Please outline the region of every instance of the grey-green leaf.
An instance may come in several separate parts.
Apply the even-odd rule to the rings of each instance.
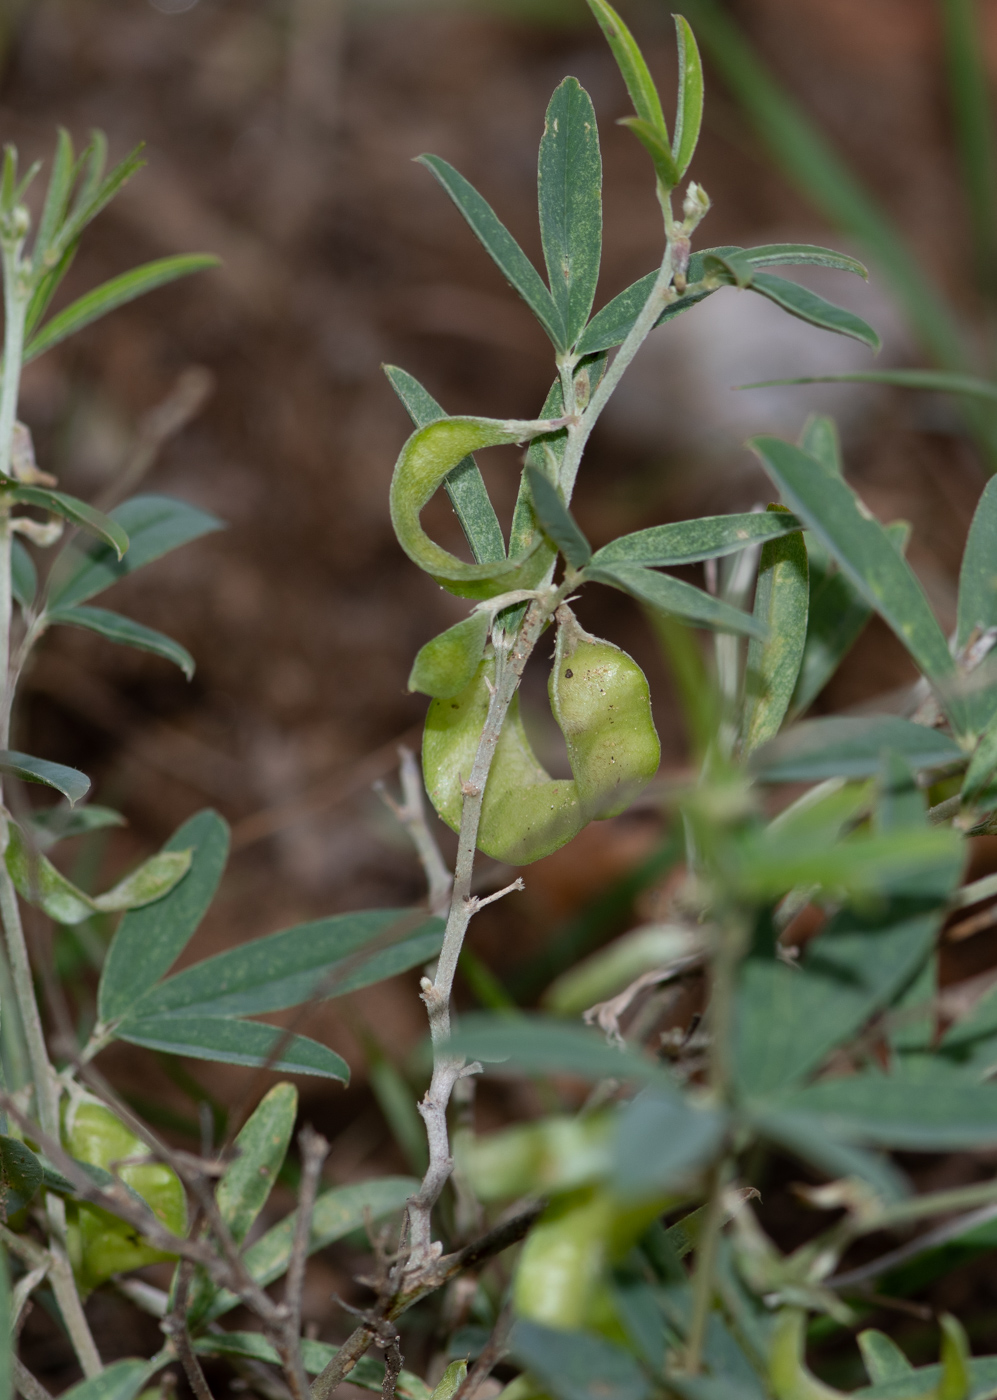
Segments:
[[[727,555],[780,537],[799,528],[799,522],[790,514],[779,512],[752,512],[681,521],[653,527],[620,537],[598,550],[591,559],[594,566],[623,563],[655,567],[679,566]]]
[[[997,769],[997,712],[995,712],[983,732],[971,759],[964,781],[961,794],[963,802],[970,805],[981,797],[990,784]]]
[[[195,932],[213,898],[226,863],[229,840],[228,826],[218,814],[208,809],[192,817],[177,830],[164,847],[165,851],[192,850],[191,868],[182,882],[164,899],[144,909],[129,912],[120,923],[105,959],[98,995],[99,1016],[105,1024],[123,1016],[134,1003],[167,972]]]
[[[585,572],[588,579],[610,585],[655,608],[713,630],[760,637],[766,636],[763,627],[749,614],[685,582],[637,565],[615,563],[611,565],[590,566]]]
[[[791,314],[817,327],[858,340],[877,352],[882,343],[877,332],[857,315],[826,300],[802,285],[768,273],[757,273],[752,279],[750,289],[762,295]]]
[[[711,1161],[722,1145],[727,1125],[726,1116],[716,1110],[696,1107],[677,1091],[665,1093],[658,1089],[640,1093],[623,1108],[617,1125],[612,1185],[622,1200],[652,1199],[672,1189]]]
[[[651,1384],[632,1353],[592,1332],[557,1330],[521,1318],[515,1323],[508,1345],[513,1356],[554,1400],[597,1400],[611,1395],[614,1400],[645,1400],[651,1393]]]
[[[767,631],[767,640],[751,639],[748,650],[741,737],[742,751],[747,754],[776,735],[787,713],[802,662],[807,630],[809,595],[808,559],[802,532],[797,531],[768,542],[762,548],[756,585],[754,617]]]
[[[17,504],[29,505],[44,509],[63,518],[95,535],[113,548],[119,561],[130,546],[128,535],[119,523],[74,497],[63,493],[30,486],[20,485],[7,493],[10,500]]]
[[[472,680],[483,655],[489,628],[488,612],[475,611],[471,616],[428,641],[416,655],[408,681],[408,690],[439,698],[447,698],[460,693]]]
[[[322,1193],[316,1201],[312,1218],[308,1250],[310,1254],[363,1227],[367,1219],[375,1222],[402,1209],[408,1199],[418,1188],[418,1180],[406,1177],[385,1177],[338,1188]],[[243,1255],[246,1268],[255,1282],[264,1287],[283,1275],[288,1266],[296,1227],[296,1212],[292,1212],[252,1244]],[[209,1307],[207,1320],[213,1320],[240,1304],[238,1296],[222,1290]]]
[[[679,85],[676,120],[672,149],[679,180],[684,176],[690,164],[698,142],[702,119],[704,100],[704,85],[702,64],[693,32],[683,16],[674,15],[678,48]]]
[[[179,500],[159,495],[144,495],[131,498],[111,512],[111,518],[126,532],[129,543],[126,556],[118,560],[110,548],[100,545],[83,552],[72,545],[63,550],[54,564],[48,588],[48,605],[63,609],[85,601],[141,567],[182,545],[222,528],[222,522],[206,512]]]
[[[765,1107],[752,1113],[753,1126],[765,1138],[812,1165],[832,1179],[855,1177],[867,1183],[882,1200],[886,1202],[900,1200],[911,1193],[907,1180],[888,1158],[844,1140],[833,1131],[833,1127],[815,1115]]]
[[[80,770],[15,751],[0,750],[0,773],[8,774],[24,781],[47,786],[61,793],[72,805],[81,800],[90,789],[90,781]]]
[[[997,1141],[997,1086],[961,1081],[949,1075],[916,1079],[867,1070],[847,1077],[826,1079],[786,1098],[785,1107],[796,1113],[816,1116],[831,1133],[845,1141],[890,1148],[929,1151],[957,1150],[993,1146]]]
[[[273,1087],[259,1103],[237,1136],[233,1145],[235,1156],[216,1188],[216,1198],[221,1216],[235,1241],[242,1243],[267,1200],[283,1163],[294,1127],[298,1102],[297,1089],[288,1082]]]
[[[568,343],[573,345],[584,328],[592,308],[600,268],[602,235],[602,168],[596,117],[590,98],[575,78],[567,77],[554,92],[548,108],[539,154],[538,193],[541,235],[551,294],[564,324]]]
[[[870,1328],[858,1333],[857,1340],[863,1361],[871,1383],[877,1385],[912,1377],[914,1370],[913,1365],[893,1340],[884,1333]]]
[[[143,650],[164,658],[179,667],[189,681],[193,677],[196,663],[185,647],[166,635],[113,611],[89,606],[77,606],[70,608],[57,608],[47,614],[47,623],[72,626],[95,632],[109,641]]]
[[[758,777],[764,782],[809,782],[837,776],[866,777],[875,775],[879,770],[884,751],[890,750],[901,755],[912,769],[919,771],[957,762],[965,756],[953,739],[943,733],[894,716],[849,717],[833,716],[801,722],[755,752],[751,766]]]
[[[962,560],[959,584],[957,646],[961,649],[965,648],[976,630],[984,631],[997,625],[997,477],[992,477],[981,494],[970,529]]]
[[[751,444],[788,504],[824,544],[857,589],[880,614],[905,645],[922,671],[936,682],[953,676],[954,665],[944,636],[914,574],[886,532],[842,478],[796,446],[771,437],[754,438]]]
[[[443,484],[466,536],[476,563],[495,562],[507,556],[501,527],[491,502],[483,479],[473,457],[469,455],[448,473]],[[448,416],[437,402],[412,375],[395,366],[385,365],[384,370],[391,385],[418,428]]]
[[[536,516],[549,539],[556,544],[569,564],[576,569],[583,568],[592,558],[591,546],[562,500],[557,488],[541,470],[528,465],[525,470]]]
[[[349,1066],[340,1056],[320,1043],[301,1035],[287,1033],[276,1027],[253,1021],[207,1016],[161,1016],[144,1019],[130,1018],[114,1030],[117,1038],[166,1053],[185,1057],[271,1070],[275,1072],[306,1074],[335,1079],[345,1084],[349,1082]]]
[[[196,272],[220,265],[220,259],[213,255],[192,254],[167,257],[138,267],[103,284],[72,303],[52,319],[26,345],[23,362],[28,362],[113,310],[159,287]]]
[[[55,806],[32,812],[30,819],[33,840],[40,850],[47,850],[62,840],[114,826],[123,826],[127,824],[123,815],[113,809],[95,804],[89,804],[76,809],[59,804]]]
[[[417,158],[436,178],[451,198],[479,240],[512,286],[525,301],[557,349],[562,352],[568,348],[566,325],[549,291],[532,263],[486,201],[463,176],[444,160],[431,154],[424,154]]]
[[[97,1375],[80,1382],[62,1393],[61,1400],[134,1400],[149,1380],[162,1365],[162,1359],[154,1358],[148,1361],[130,1359],[113,1362]]]
[[[131,1010],[129,1018],[175,1015],[218,1016],[252,1015],[283,1009],[309,1000],[342,995],[417,966],[438,954],[442,941],[443,921],[406,909],[365,910],[308,923],[245,943],[187,968],[151,990]]]
[[[33,604],[37,591],[37,572],[31,556],[19,540],[13,539],[11,549],[11,583],[13,595],[22,608],[29,608]]]
[[[825,415],[811,415],[805,425],[799,441],[801,449],[815,459],[828,471],[843,475],[843,465],[839,434],[834,419]]]
[[[38,1157],[20,1140],[0,1134],[0,1214],[4,1221],[27,1205],[42,1184],[43,1170]]]
[[[673,1087],[665,1070],[634,1051],[609,1045],[601,1034],[556,1018],[534,1015],[509,1018],[487,1013],[472,1013],[463,1017],[451,1043],[456,1052],[490,1065],[502,1065],[504,1072],[529,1074],[566,1073],[594,1079],[611,1077],[658,1085],[667,1091]]]

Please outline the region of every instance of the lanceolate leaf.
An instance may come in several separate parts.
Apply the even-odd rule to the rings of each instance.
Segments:
[[[678,182],[680,178],[666,133],[662,132],[653,124],[639,117],[625,117],[620,120],[620,124],[629,128],[645,148],[650,156],[659,182],[667,190],[671,190]]]
[[[888,1158],[842,1138],[834,1130],[833,1124],[827,1124],[817,1115],[764,1106],[755,1110],[751,1116],[752,1125],[761,1136],[814,1166],[832,1180],[847,1177],[855,1177],[867,1183],[884,1202],[898,1201],[911,1193],[906,1179]]]
[[[8,493],[8,498],[17,504],[36,506],[59,515],[95,535],[113,548],[119,561],[129,547],[128,535],[119,523],[74,497],[62,493],[31,486],[17,486]]]
[[[764,628],[754,617],[685,582],[647,568],[629,564],[615,563],[611,565],[590,566],[585,572],[588,579],[615,587],[654,607],[698,625],[717,630],[759,637],[765,637]]]
[[[22,1141],[0,1134],[0,1216],[4,1221],[27,1205],[42,1184],[43,1173],[41,1163],[36,1155]]]
[[[592,564],[599,567],[621,563],[657,567],[673,567],[722,556],[777,538],[799,529],[799,522],[789,513],[761,511],[683,521],[654,527],[620,537],[593,554]]]
[[[363,1227],[367,1219],[376,1222],[402,1209],[408,1199],[418,1188],[418,1180],[396,1176],[376,1179],[334,1189],[321,1194],[315,1203],[309,1239],[309,1253],[313,1253]],[[256,1283],[265,1286],[282,1276],[288,1267],[296,1225],[295,1211],[250,1245],[243,1257],[248,1272]],[[206,1320],[213,1320],[238,1305],[240,1299],[232,1293],[221,1291],[210,1306]]]
[[[505,558],[506,552],[502,531],[479,470],[470,454],[449,472],[443,484],[467,538],[475,560],[480,563],[496,561]],[[424,427],[440,418],[448,416],[436,401],[413,376],[395,366],[385,365],[384,369],[389,381],[417,427]]]
[[[56,609],[47,614],[47,623],[74,626],[95,632],[110,641],[150,652],[172,662],[180,668],[189,681],[195,672],[195,660],[184,647],[166,635],[115,612],[88,606],[77,606],[72,608]]]
[[[624,80],[638,117],[658,132],[667,146],[668,140],[667,129],[659,96],[645,61],[635,40],[617,12],[604,0],[589,0],[589,4],[605,35]]]
[[[195,254],[168,257],[143,265],[113,279],[83,296],[53,318],[27,344],[23,358],[26,363],[113,310],[157,288],[187,275],[219,265],[220,260],[212,255]]]
[[[567,77],[554,92],[548,109],[539,156],[538,187],[541,234],[551,294],[565,328],[567,341],[573,345],[584,328],[592,308],[601,258],[602,224],[601,194],[602,172],[596,116],[590,98],[575,78]]]
[[[487,1013],[472,1013],[463,1017],[451,1043],[456,1051],[487,1064],[500,1064],[505,1072],[530,1074],[567,1073],[595,1079],[611,1077],[658,1085],[664,1092],[672,1088],[669,1077],[663,1068],[631,1050],[618,1049],[608,1044],[603,1036],[578,1025],[567,1024],[562,1020],[534,1015],[511,1019]]]
[[[32,836],[39,849],[47,850],[62,840],[112,826],[123,826],[127,824],[125,818],[118,812],[106,807],[91,804],[75,809],[61,805],[34,811],[30,818]]]
[[[201,1016],[173,1017],[131,1018],[115,1030],[115,1037],[141,1046],[184,1057],[272,1070],[276,1072],[307,1074],[336,1079],[345,1084],[349,1082],[349,1067],[341,1057],[320,1043],[301,1035],[290,1035],[276,1027],[241,1019]]]
[[[873,328],[855,314],[835,305],[798,283],[766,273],[756,273],[749,287],[791,314],[820,328],[839,333],[863,342],[876,352],[881,346],[880,338]]]
[[[149,1361],[133,1359],[117,1361],[109,1365],[97,1375],[80,1382],[62,1393],[65,1400],[134,1400],[162,1364],[161,1359],[154,1358]]]
[[[752,769],[763,782],[810,782],[836,776],[867,777],[877,775],[885,750],[901,754],[911,768],[918,771],[958,762],[964,755],[958,745],[945,734],[894,716],[851,717],[835,716],[802,722],[757,751],[752,758]]]
[[[810,415],[799,441],[802,450],[815,459],[828,471],[843,475],[843,467],[840,440],[834,419],[824,415]]]
[[[795,1114],[817,1117],[827,1130],[843,1140],[891,1148],[930,1151],[967,1149],[997,1144],[997,1086],[960,1081],[947,1074],[921,1080],[867,1070],[850,1076],[827,1079],[783,1099],[783,1105]]]
[[[748,753],[777,734],[788,709],[802,660],[807,629],[809,595],[808,560],[802,532],[795,532],[764,544],[761,552],[755,598],[754,615],[767,631],[767,641],[752,638],[748,650],[742,730],[742,752]]]
[[[959,584],[957,645],[961,650],[968,645],[976,630],[984,631],[997,625],[997,477],[991,477],[980,497],[970,529],[962,561]]]
[[[702,64],[693,32],[683,16],[674,15],[678,48],[679,86],[676,121],[673,143],[673,154],[679,180],[686,174],[697,145],[703,115],[704,90]]]
[[[997,400],[997,383],[966,374],[944,371],[907,369],[896,369],[807,376],[762,381],[736,386],[743,389],[789,386],[819,383],[863,383],[882,384],[919,390],[943,392],[978,399]]]
[[[535,513],[548,537],[558,546],[568,563],[577,569],[583,568],[592,557],[591,547],[561,498],[557,489],[544,473],[528,465],[526,471]]]
[[[111,517],[126,533],[129,541],[127,555],[119,560],[108,546],[97,546],[85,552],[71,546],[63,551],[54,564],[48,590],[48,606],[64,609],[87,600],[139,568],[182,545],[224,527],[217,518],[189,504],[165,496],[145,495],[132,498],[113,510]]]
[[[799,448],[773,437],[754,438],[752,446],[788,504],[830,551],[854,585],[888,623],[928,677],[938,683],[953,675],[954,665],[943,634],[912,571],[881,526],[840,476],[830,471]]]
[[[40,270],[43,259],[59,226],[65,217],[72,188],[74,169],[74,155],[71,137],[65,127],[60,127],[57,136],[56,148],[42,212],[38,225],[32,259],[36,272]]]
[[[54,789],[62,794],[72,805],[83,798],[90,789],[90,780],[82,773],[75,769],[15,751],[0,750],[0,773],[6,773],[27,782],[37,783]]]
[[[495,214],[487,202],[464,177],[445,161],[433,155],[426,154],[417,158],[436,178],[449,195],[480,241],[514,289],[522,296],[558,350],[568,349],[567,329],[563,318],[541,277],[519,245]]]
[[[148,1017],[253,1015],[299,1005],[314,997],[339,996],[426,962],[439,952],[444,922],[405,909],[365,910],[309,923],[243,944],[182,971],[149,992],[129,1011],[129,1020]]]
[[[191,868],[183,881],[164,899],[144,909],[129,912],[120,923],[105,960],[98,995],[100,1021],[109,1023],[123,1016],[134,1003],[167,972],[195,932],[215,893],[227,860],[229,836],[227,824],[214,812],[207,809],[185,822],[167,842],[164,851],[192,850]]]

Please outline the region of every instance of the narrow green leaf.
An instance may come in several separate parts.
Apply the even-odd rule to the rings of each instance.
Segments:
[[[26,609],[32,606],[37,592],[37,572],[32,558],[21,542],[15,538],[11,545],[11,583],[13,596],[22,608]]]
[[[75,260],[77,245],[72,243],[62,254],[54,265],[40,277],[27,307],[24,332],[26,340],[29,339],[34,329],[45,314],[58,289]]]
[[[846,254],[817,245],[794,243],[776,243],[740,250],[755,268],[782,265],[803,265],[822,266],[853,273],[867,280],[869,271],[861,261]]]
[[[586,571],[586,578],[617,588],[654,607],[698,625],[714,630],[754,636],[764,636],[764,630],[754,617],[685,582],[649,569],[629,564],[615,563],[611,565],[590,566]]]
[[[535,513],[546,534],[558,547],[569,564],[576,569],[582,569],[592,558],[592,550],[587,540],[562,500],[557,488],[542,471],[528,465],[526,471]]]
[[[73,145],[69,132],[61,126],[58,130],[55,152],[44,205],[37,229],[32,257],[33,269],[36,275],[40,272],[46,254],[60,225],[64,219],[71,193],[75,167]]]
[[[834,419],[825,415],[811,415],[804,427],[799,442],[801,449],[820,463],[826,471],[843,475],[843,465],[839,433]]]
[[[698,142],[702,119],[704,100],[704,86],[702,64],[694,34],[684,16],[674,15],[678,48],[679,85],[676,122],[672,148],[679,181],[685,175],[691,162]]]
[[[963,556],[959,580],[957,646],[961,651],[968,646],[975,633],[997,626],[997,480],[990,480],[981,495],[973,517]]]
[[[844,1141],[889,1148],[922,1151],[960,1150],[992,1146],[997,1142],[997,1086],[959,1081],[950,1076],[919,1080],[867,1070],[845,1077],[827,1079],[785,1098],[784,1106],[794,1113],[817,1118],[835,1136]]]
[[[637,115],[658,132],[667,145],[668,135],[660,99],[646,63],[634,38],[616,11],[604,0],[588,0],[589,6],[603,31],[626,85]]]
[[[134,1400],[152,1377],[162,1366],[162,1360],[155,1358],[149,1361],[134,1359],[122,1360],[111,1363],[99,1374],[76,1384],[62,1393],[61,1400]]]
[[[20,1140],[0,1134],[0,1215],[5,1221],[28,1204],[42,1184],[43,1173],[41,1163],[36,1155]]]
[[[621,563],[657,567],[679,566],[731,554],[751,546],[779,538],[799,528],[799,522],[788,513],[758,512],[701,518],[653,527],[620,537],[597,551],[592,558],[592,564],[599,567]]]
[[[288,1082],[273,1087],[259,1103],[237,1136],[233,1145],[235,1157],[218,1184],[215,1192],[220,1214],[236,1243],[242,1244],[267,1200],[284,1161],[296,1119],[298,1100],[297,1090]]]
[[[469,455],[450,471],[443,484],[467,538],[474,558],[479,563],[499,561],[507,556],[501,527],[473,456]],[[416,427],[424,427],[440,418],[448,416],[437,402],[414,377],[398,367],[385,365],[384,370],[389,382],[408,412]]]
[[[596,117],[590,98],[575,78],[567,77],[554,92],[548,108],[539,155],[538,192],[541,235],[551,294],[566,331],[568,345],[574,344],[584,328],[592,308],[600,268],[602,236],[602,168]]]
[[[127,913],[119,925],[105,959],[98,995],[99,1016],[105,1025],[123,1016],[132,1005],[167,972],[197,929],[214,896],[227,860],[229,837],[227,824],[215,811],[204,810],[185,822],[166,843],[164,851],[192,850],[191,867],[186,877],[166,898],[146,908]]]
[[[666,134],[659,130],[656,126],[640,117],[634,116],[620,119],[619,124],[629,128],[651,156],[657,178],[661,185],[667,190],[671,190],[678,184],[680,177]]]
[[[880,614],[910,652],[920,669],[936,683],[954,675],[954,665],[944,636],[912,571],[885,531],[843,479],[797,447],[772,437],[753,438],[751,445],[788,504],[832,554],[856,588]]]
[[[91,804],[75,809],[59,805],[31,813],[30,822],[33,838],[39,849],[47,850],[62,840],[110,827],[127,825],[125,818],[118,812],[107,807]]]
[[[858,1334],[857,1340],[870,1381],[874,1385],[903,1380],[913,1375],[914,1367],[894,1341],[885,1334],[874,1329],[866,1329]]]
[[[348,1064],[339,1055],[313,1039],[296,1034],[289,1036],[279,1028],[253,1021],[209,1016],[163,1016],[144,1019],[130,1018],[114,1030],[116,1038],[173,1055],[289,1073],[306,1074],[335,1079],[347,1085],[350,1075]]]
[[[5,773],[25,781],[47,786],[61,793],[72,805],[83,798],[90,789],[90,781],[84,774],[73,768],[14,751],[0,750],[0,773]]]
[[[558,351],[569,349],[566,325],[549,291],[532,263],[486,201],[463,176],[444,160],[431,154],[416,157],[435,177],[454,202],[485,249],[493,259],[510,284],[526,302]]]
[[[870,778],[879,772],[883,752],[887,750],[900,754],[914,771],[946,766],[964,759],[963,752],[953,739],[939,731],[893,716],[852,717],[834,716],[801,722],[752,754],[751,767],[760,780],[766,782],[809,782],[837,776]]]
[[[884,1203],[899,1201],[910,1194],[910,1188],[906,1178],[888,1158],[844,1140],[816,1115],[765,1107],[752,1111],[751,1124],[760,1135],[799,1159],[808,1163],[833,1180],[845,1177],[854,1177],[868,1184]]]
[[[947,75],[947,94],[955,131],[959,162],[970,216],[978,285],[991,302],[997,294],[997,178],[995,174],[997,151],[995,147],[989,71],[985,60],[986,42],[983,26],[983,15],[974,0],[943,0],[939,7],[942,27]]]
[[[882,384],[919,390],[942,392],[982,399],[997,400],[997,384],[963,373],[929,370],[897,369],[799,377],[762,381],[736,386],[740,389],[748,389],[823,383],[865,383]]]
[[[592,1332],[556,1330],[521,1318],[515,1324],[509,1340],[509,1348],[513,1356],[554,1400],[597,1400],[601,1397],[612,1396],[614,1400],[644,1400],[651,1395],[651,1384],[632,1353]],[[594,6],[598,0],[588,0]]]
[[[165,851],[152,856],[105,894],[94,897],[93,904],[96,910],[107,913],[138,909],[161,899],[186,877],[191,865],[192,852],[188,849],[181,851]]]
[[[873,918],[845,909],[808,945],[798,966],[790,967],[773,957],[751,957],[743,964],[738,987],[734,1061],[740,1091],[747,1096],[768,1096],[809,1079],[834,1049],[850,1040],[877,1011],[888,1004],[926,959],[932,947],[941,918],[941,910],[912,917],[893,914]]]
[[[140,157],[144,143],[139,144],[105,177],[101,179],[106,143],[102,133],[95,132],[91,147],[93,154],[89,172],[71,211],[51,246],[60,253],[76,241],[85,227],[102,211],[124,185],[146,162]]]
[[[148,992],[130,1009],[129,1020],[172,1015],[205,1017],[251,1015],[297,1006],[315,997],[340,996],[422,964],[438,954],[442,941],[443,921],[410,909],[365,910],[311,922],[245,943],[187,968]]]
[[[475,611],[471,616],[426,643],[417,654],[408,681],[408,690],[440,698],[446,698],[460,693],[471,681],[483,656],[489,629],[488,613]]]
[[[265,1362],[275,1367],[283,1364],[276,1350],[263,1334],[258,1332],[219,1332],[193,1338],[193,1349],[198,1356],[242,1358]],[[385,1366],[368,1354],[360,1358],[349,1374],[349,1384],[380,1394],[384,1385]],[[325,1368],[340,1349],[330,1344],[301,1338],[302,1362],[308,1374],[317,1375]],[[432,1400],[432,1391],[415,1373],[402,1369],[395,1382],[395,1395],[401,1400]]]
[[[450,1363],[432,1393],[431,1400],[452,1400],[460,1389],[467,1375],[468,1365],[466,1358]]]
[[[888,750],[882,756],[880,772],[878,776],[878,798],[874,814],[875,828],[881,832],[923,828],[928,822],[924,795],[910,766],[901,755]]]
[[[178,547],[224,527],[217,518],[184,502],[160,495],[144,495],[131,498],[111,512],[111,519],[128,534],[128,551],[124,558],[115,558],[115,552],[105,546],[94,546],[84,552],[71,545],[62,551],[53,567],[48,586],[48,606],[64,609],[87,600],[136,570]]]
[[[113,548],[119,561],[129,548],[128,535],[120,524],[76,498],[63,493],[30,486],[18,486],[6,494],[9,500],[17,504],[30,505],[47,510],[64,518],[95,535]]]
[[[181,669],[189,681],[195,672],[195,662],[190,653],[180,644],[164,634],[112,611],[88,606],[77,606],[70,608],[59,608],[47,613],[47,624],[73,626],[95,632],[109,641],[147,651],[170,661]]]
[[[730,252],[706,252],[703,258],[704,272],[707,278],[718,279],[726,284],[743,289],[752,286],[756,268],[744,249]]]
[[[451,1043],[455,1052],[490,1065],[502,1065],[502,1072],[531,1074],[567,1073],[589,1078],[611,1077],[658,1085],[667,1092],[672,1086],[667,1071],[634,1051],[610,1046],[601,1034],[559,1019],[536,1015],[509,1017],[483,1012],[463,1016]]]
[[[157,288],[197,272],[218,266],[221,260],[212,255],[192,254],[168,257],[140,266],[105,283],[78,299],[50,320],[26,345],[23,362],[27,363],[112,311]]]
[[[394,1176],[366,1181],[324,1192],[316,1200],[312,1218],[308,1249],[311,1254],[363,1227],[368,1219],[374,1223],[401,1210],[420,1184],[415,1178]],[[252,1280],[264,1287],[283,1275],[288,1266],[296,1227],[296,1212],[292,1212],[252,1244],[243,1255],[244,1262]],[[240,1304],[237,1296],[223,1290],[211,1304],[206,1320],[213,1320]]]
[[[881,346],[879,335],[862,318],[828,301],[798,283],[766,273],[756,273],[750,285],[750,289],[764,296],[791,314],[813,325],[860,341],[876,352]]]
[[[807,630],[809,595],[808,559],[802,532],[797,531],[766,543],[762,548],[755,594],[754,617],[767,631],[767,641],[751,638],[748,650],[741,735],[742,751],[747,754],[776,735],[787,713],[802,662]]]

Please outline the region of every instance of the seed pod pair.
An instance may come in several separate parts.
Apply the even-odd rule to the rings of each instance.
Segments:
[[[536,758],[522,725],[516,696],[510,706],[495,753],[483,801],[477,846],[485,853],[510,864],[527,864],[565,845],[590,820],[615,815],[625,809],[656,771],[661,751],[652,719],[647,682],[636,662],[618,648],[583,631],[567,606],[558,610],[558,639],[549,686],[551,708],[566,741],[573,779],[553,780]],[[469,777],[486,719],[495,672],[495,654],[489,649],[469,685],[456,695],[435,698],[428,709],[423,745],[423,765],[426,787],[437,813],[455,830],[459,829],[464,796],[462,784]]]
[[[77,1160],[114,1173],[122,1182],[144,1200],[164,1226],[175,1234],[184,1235],[187,1227],[187,1210],[184,1189],[173,1169],[156,1162],[117,1166],[121,1162],[147,1154],[147,1146],[98,1100],[80,1094],[66,1108],[63,1132],[65,1149]],[[70,1203],[67,1208],[67,1242],[73,1269],[82,1290],[87,1293],[111,1276],[175,1257],[150,1246],[129,1223],[96,1206]]]

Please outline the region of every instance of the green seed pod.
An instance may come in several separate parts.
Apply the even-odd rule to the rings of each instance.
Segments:
[[[612,1214],[612,1204],[608,1195],[597,1187],[564,1194],[553,1201],[530,1232],[521,1250],[513,1283],[513,1301],[520,1316],[550,1327],[577,1329],[584,1325],[605,1267],[607,1238]]]
[[[567,743],[568,754],[585,820],[611,817],[625,810],[657,771],[660,759],[660,745],[652,718],[648,684],[640,667],[623,650],[584,631],[566,604],[557,611],[558,631],[554,665],[548,685],[552,710]]]
[[[95,1206],[70,1204],[67,1210],[67,1241],[74,1271],[82,1289],[87,1292],[114,1275],[175,1257],[146,1244],[132,1225]],[[63,1133],[65,1148],[75,1159],[110,1171],[114,1163],[147,1153],[145,1144],[99,1101],[82,1096],[67,1107]],[[160,1221],[175,1234],[184,1235],[187,1227],[187,1208],[183,1186],[174,1171],[162,1163],[125,1165],[115,1170],[122,1181],[146,1201]]]
[[[408,682],[408,691],[417,691],[433,697],[450,698],[465,690],[474,677],[482,658],[488,634],[489,618],[486,612],[474,612],[471,616],[430,640],[420,650],[416,656]]]

